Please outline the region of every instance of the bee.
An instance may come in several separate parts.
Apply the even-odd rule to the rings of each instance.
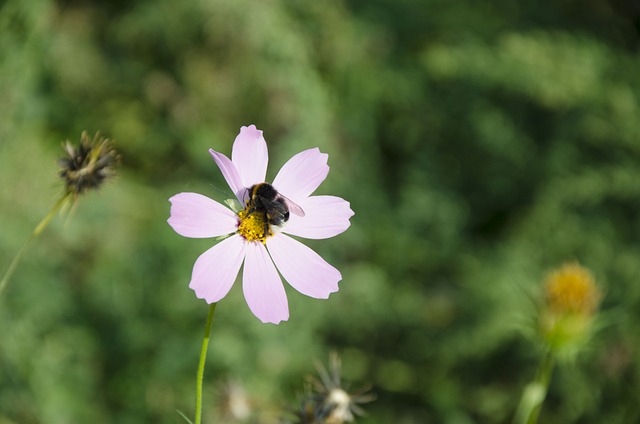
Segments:
[[[271,184],[265,183],[261,183],[253,185],[249,188],[247,193],[249,197],[247,202],[248,210],[247,215],[254,213],[258,213],[262,214],[264,222],[264,235],[267,236],[270,225],[281,226],[290,219],[290,211],[299,217],[304,217],[305,213],[302,208],[278,192]]]

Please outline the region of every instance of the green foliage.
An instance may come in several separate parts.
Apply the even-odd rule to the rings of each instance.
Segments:
[[[330,154],[331,173],[319,191],[348,198],[355,212],[350,230],[336,239],[308,243],[342,272],[341,290],[325,302],[308,298],[287,287],[292,318],[279,326],[263,325],[249,313],[238,284],[216,310],[205,380],[205,422],[219,415],[219,389],[229,377],[245,385],[260,422],[275,422],[285,403],[292,404],[306,374],[333,349],[342,355],[344,380],[372,384],[378,400],[365,406],[365,423],[510,423],[524,385],[533,379],[542,352],[527,334],[545,272],[573,258],[591,270],[604,293],[602,321],[608,323],[573,365],[556,369],[540,422],[628,423],[640,420],[636,394],[640,387],[640,284],[640,74],[638,12],[630,2],[555,2],[541,7],[520,2],[329,0],[323,2],[222,0],[124,2],[7,0],[0,8],[0,92],[4,93],[0,122],[0,267],[2,271],[63,190],[55,165],[64,140],[76,141],[83,130],[114,139],[123,161],[118,178],[81,199],[69,219],[58,219],[32,244],[0,301],[0,423],[174,423],[183,420],[175,411],[192,411],[197,360],[207,306],[187,288],[193,262],[213,241],[182,239],[166,224],[171,194],[193,190],[222,201],[232,195],[207,152],[209,148],[228,153],[241,125],[257,124],[270,146],[269,180],[291,154],[315,146]]]

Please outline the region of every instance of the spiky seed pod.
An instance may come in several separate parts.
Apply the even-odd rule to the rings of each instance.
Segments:
[[[295,424],[342,424],[355,421],[355,415],[364,415],[364,411],[359,405],[374,400],[375,396],[369,393],[367,388],[362,389],[355,393],[348,393],[348,387],[341,382],[341,363],[338,355],[334,353],[330,359],[330,365],[328,370],[321,364],[317,364],[318,377],[310,378],[309,384],[306,388],[305,393],[295,412],[296,419]]]
[[[287,424],[323,424],[331,411],[324,406],[324,399],[322,396],[312,393],[310,390],[306,390],[304,395],[301,398],[296,408],[292,410],[295,421],[283,421]]]
[[[87,190],[98,189],[104,182],[115,175],[115,168],[120,161],[120,157],[114,148],[112,140],[101,137],[98,132],[91,140],[86,131],[81,134],[80,144],[75,146],[67,140],[63,145],[66,155],[57,162],[61,167],[60,176],[64,181],[66,194],[71,194],[76,197]]]

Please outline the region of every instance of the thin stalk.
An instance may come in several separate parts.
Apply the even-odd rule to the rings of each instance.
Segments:
[[[30,242],[43,232],[53,218],[67,202],[71,197],[71,193],[60,198],[53,206],[46,216],[40,221],[12,261],[0,282],[0,295],[2,294],[16,268],[24,254]]]
[[[542,398],[538,404],[534,408],[526,424],[536,424],[544,401],[547,394],[552,374],[555,361],[555,357],[551,351],[548,351],[545,355],[538,371],[537,381],[543,389]]]
[[[204,371],[206,359],[206,355],[208,347],[210,336],[216,305],[216,303],[212,303],[210,306],[207,319],[204,330],[203,340],[201,348],[200,356],[196,381],[196,401],[195,424],[201,424],[202,420],[202,395]]]
[[[514,417],[513,424],[536,424],[543,404],[547,394],[555,362],[555,357],[552,351],[548,350],[545,354],[539,366],[535,380],[528,384],[523,391],[516,413]]]

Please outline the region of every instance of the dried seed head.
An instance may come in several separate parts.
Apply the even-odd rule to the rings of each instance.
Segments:
[[[338,354],[331,354],[329,370],[319,363],[317,369],[319,377],[312,377],[299,407],[296,412],[296,424],[343,424],[355,421],[355,415],[364,415],[364,411],[359,405],[374,400],[375,396],[369,393],[367,388],[362,389],[355,393],[349,393],[346,386],[341,382],[341,364]]]
[[[104,181],[115,175],[115,168],[120,161],[120,157],[114,148],[111,139],[103,138],[97,132],[91,140],[86,132],[82,132],[80,146],[75,146],[68,141],[63,144],[66,156],[58,160],[61,167],[60,175],[64,181],[66,194],[72,194],[76,197],[87,190],[99,188]]]

